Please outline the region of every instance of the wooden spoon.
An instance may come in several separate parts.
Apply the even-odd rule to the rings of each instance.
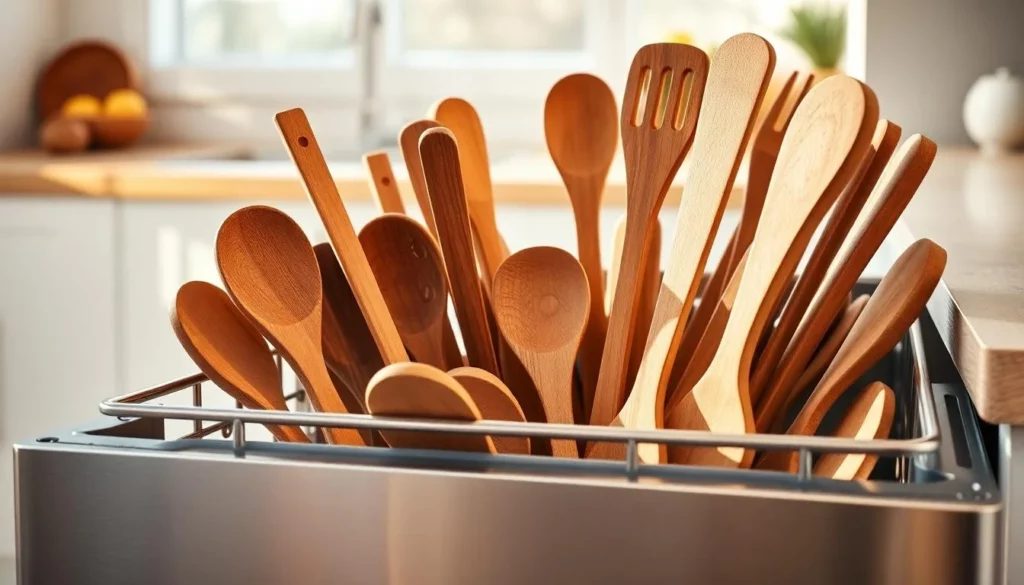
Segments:
[[[668,265],[661,286],[638,374],[628,399],[613,423],[631,428],[652,429],[662,428],[664,399],[672,364],[689,311],[697,292],[706,261],[748,138],[774,66],[774,51],[767,41],[753,34],[742,34],[728,39],[717,51],[709,72],[691,157],[691,169],[679,209]],[[639,455],[644,462],[665,462],[665,445],[641,444]],[[591,452],[591,456],[604,458],[625,456],[622,444],[606,443]]]
[[[405,208],[393,172],[389,157],[386,152],[380,151],[369,153],[363,156],[363,162],[368,174],[369,186],[379,209],[382,213],[391,213],[406,214]]]
[[[404,344],[418,362],[426,363],[441,369],[457,367],[460,363],[448,363],[443,343],[448,294],[448,288],[441,253],[432,237],[418,222],[404,215],[386,214],[368,222],[359,233],[359,239]]]
[[[325,365],[321,343],[322,327],[322,286],[315,255],[300,227],[289,217],[276,209],[264,206],[254,206],[241,209],[230,215],[221,226],[216,238],[216,257],[221,276],[229,294],[242,311],[275,346],[295,371],[315,408],[321,412],[344,413],[348,411],[342,402]],[[352,429],[333,428],[324,430],[328,441],[339,444],[364,445],[359,433]]]
[[[587,328],[582,341],[578,358],[582,388],[583,408],[588,421],[596,385],[607,326],[607,317],[600,299],[604,298],[603,273],[600,252],[599,225],[600,207],[606,180],[618,143],[618,111],[614,95],[606,83],[596,76],[579,72],[563,78],[553,86],[546,99],[544,113],[545,133],[548,150],[565,184],[575,217],[579,260],[587,275],[592,300]]]
[[[935,157],[936,147],[933,142],[918,134],[907,139],[897,150],[876,185],[831,266],[781,359],[772,379],[760,399],[757,410],[758,429],[762,432],[770,428],[778,417],[783,405],[789,402],[791,392],[835,318],[845,306],[847,295],[898,219],[927,173]]]
[[[428,194],[437,226],[439,239],[454,304],[470,365],[481,368],[495,375],[499,373],[494,345],[486,313],[480,281],[477,275],[470,225],[459,155],[454,136],[447,128],[432,128],[422,134],[419,147]]]
[[[755,426],[749,391],[749,378],[753,353],[769,316],[797,265],[816,227],[853,176],[871,145],[871,140],[878,118],[877,100],[869,88],[855,79],[839,75],[825,80],[811,90],[795,113],[782,145],[757,232],[750,247],[734,305],[714,359],[698,383],[675,404],[669,405],[667,428],[709,430],[716,433],[737,434],[752,432]],[[740,448],[701,449],[671,448],[670,460],[676,463],[749,467],[754,453]]]
[[[793,290],[763,350],[759,355],[750,384],[752,403],[757,403],[771,376],[777,368],[783,352],[825,276],[827,270],[897,146],[901,131],[900,127],[885,120],[879,120],[872,141],[872,145],[859,170],[844,193],[836,202],[816,245],[808,256]]]
[[[483,416],[466,390],[448,374],[426,364],[408,362],[388,365],[377,373],[369,384],[366,399],[371,414],[380,416],[439,419],[458,421],[482,421]],[[381,434],[390,446],[397,448],[449,450],[497,453],[494,443],[488,436],[482,435],[382,430]]]
[[[569,252],[553,247],[527,248],[512,255],[503,263],[495,277],[492,290],[495,318],[504,337],[530,374],[541,397],[548,423],[574,424],[571,387],[575,357],[588,319],[590,298],[586,275],[578,261]],[[552,444],[553,454],[559,457],[579,457],[575,441],[553,440]]]
[[[863,440],[885,439],[889,437],[895,412],[895,395],[891,388],[880,382],[874,382],[864,389],[849,408],[833,436]],[[869,478],[878,459],[878,455],[860,454],[824,453],[816,462],[813,469],[814,475],[841,480],[865,480]]]
[[[380,354],[386,364],[409,360],[406,351],[369,266],[334,181],[303,110],[294,109],[279,113],[275,117],[280,132],[301,177],[308,195],[321,218],[331,243],[355,295]]]
[[[463,174],[466,203],[483,252],[483,259],[488,281],[492,280],[498,267],[507,255],[498,230],[496,221],[489,162],[483,128],[475,108],[468,102],[460,98],[450,97],[440,101],[432,107],[431,117],[451,131],[458,144],[458,155]]]
[[[614,420],[625,399],[627,371],[648,249],[647,243],[652,224],[656,219],[670,184],[690,147],[703,96],[708,67],[708,56],[691,45],[660,43],[643,46],[635,55],[628,75],[621,116],[621,131],[627,178],[626,230],[622,254],[591,416],[591,424],[608,425]],[[645,79],[650,82],[644,96]]]
[[[229,395],[247,408],[254,409],[287,411],[279,373],[272,354],[262,336],[234,305],[226,293],[214,285],[199,281],[192,281],[180,286],[171,314],[171,322],[175,333],[187,353],[206,376]],[[299,427],[267,424],[266,428],[280,441],[309,443],[309,439]]]
[[[914,243],[898,258],[877,287],[835,358],[787,431],[788,434],[814,435],[824,416],[843,392],[896,345],[920,314],[938,283],[946,263],[946,251],[930,240],[922,239]],[[791,469],[797,457],[795,453],[777,451],[767,453],[758,464],[758,468],[782,470]]]
[[[415,196],[425,220],[426,225],[432,236],[439,241],[437,230],[423,174],[423,167],[419,151],[419,141],[422,133],[431,128],[440,127],[438,123],[433,120],[418,120],[408,124],[399,133],[399,144],[408,172]]]
[[[484,420],[501,420],[515,422],[527,422],[524,413],[514,396],[505,384],[494,375],[478,368],[468,367],[459,367],[448,372],[450,376],[462,385],[478,408]],[[496,436],[491,438],[494,443],[498,453],[509,454],[530,454],[530,439],[526,437]]]
[[[625,239],[626,217],[624,213],[617,222],[614,232],[612,248],[612,254],[608,269],[604,292],[602,297],[604,300],[604,307],[606,314],[610,314],[611,308],[613,303],[614,293],[617,286],[618,276],[621,265],[622,253]]]

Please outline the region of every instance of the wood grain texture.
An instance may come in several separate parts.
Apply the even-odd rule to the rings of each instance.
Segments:
[[[437,228],[431,207],[423,172],[423,167],[419,151],[419,141],[421,136],[426,130],[441,126],[436,121],[425,119],[412,122],[403,127],[399,134],[398,141],[417,203],[424,218],[427,227],[433,237],[438,240]]]
[[[881,382],[874,382],[863,389],[844,415],[833,436],[861,440],[872,440],[885,439],[889,437],[895,412],[896,400],[893,390]],[[813,467],[813,475],[840,480],[868,480],[878,459],[878,455],[831,453],[823,453]]]
[[[386,152],[380,151],[366,154],[362,157],[363,163],[368,175],[368,183],[379,210],[383,213],[392,213],[405,214],[406,212],[399,188],[394,176],[389,156]]]
[[[498,267],[508,254],[502,242],[497,225],[490,172],[490,165],[483,128],[475,108],[464,99],[451,97],[442,100],[433,106],[430,117],[451,131],[458,143],[458,154],[463,176],[466,201],[471,219],[479,237],[488,283],[492,279]]]
[[[617,287],[618,276],[621,265],[623,246],[625,241],[626,217],[624,213],[616,223],[612,244],[612,252],[605,282],[605,289],[603,295],[605,313],[610,313],[613,302],[614,294]]]
[[[847,295],[910,201],[930,168],[935,156],[936,148],[933,142],[919,135],[913,135],[900,146],[887,165],[831,265],[781,359],[772,379],[757,405],[757,420],[775,421],[782,407],[788,400],[788,392],[797,381],[833,321],[845,305]]]
[[[716,433],[739,434],[752,432],[755,426],[749,391],[749,379],[753,354],[768,319],[818,224],[852,178],[869,148],[878,117],[878,104],[872,91],[857,80],[840,75],[825,80],[811,90],[796,111],[781,148],[756,234],[750,248],[733,307],[715,357],[700,381],[675,404],[668,406],[667,428],[709,430]],[[752,461],[753,452],[737,448],[703,449],[671,449],[670,460],[679,463],[748,467]]]
[[[509,389],[499,378],[479,368],[467,367],[459,367],[448,372],[450,376],[462,385],[478,408],[484,420],[500,420],[514,422],[526,422],[525,414]],[[491,436],[498,453],[530,455],[530,441],[529,437]]]
[[[279,372],[271,352],[262,336],[248,320],[240,313],[226,293],[212,284],[199,281],[190,281],[180,287],[171,311],[171,322],[174,331],[186,352],[206,376],[229,395],[248,409],[287,411]],[[268,424],[267,428],[277,440],[289,442],[309,442],[308,438],[299,427],[284,426]]]
[[[903,337],[908,329],[919,316],[939,281],[946,262],[946,253],[941,247],[927,239],[922,239],[910,246],[896,261],[879,284],[829,367],[787,430],[788,434],[814,435],[827,412],[852,383],[887,354]],[[770,452],[757,463],[760,469],[790,469],[797,454],[788,452]]]
[[[587,323],[590,299],[586,274],[577,260],[565,250],[549,247],[534,247],[515,253],[502,264],[495,276],[492,292],[495,317],[503,336],[531,376],[539,393],[548,423],[574,424],[572,385],[575,358]],[[575,441],[555,440],[552,444],[553,455],[560,457],[579,457]]]
[[[618,143],[618,110],[614,95],[606,83],[596,76],[582,73],[565,76],[553,86],[546,99],[544,113],[545,134],[548,150],[564,182],[573,210],[576,226],[578,258],[587,275],[592,300],[588,325],[581,344],[578,362],[580,375],[583,416],[589,421],[607,327],[607,317],[602,301],[605,294],[600,248],[599,225],[600,208],[606,180]]]
[[[627,400],[618,415],[619,424],[630,428],[655,429],[664,427],[664,397],[681,335],[703,275],[703,270],[724,210],[725,198],[735,177],[760,104],[774,68],[775,55],[770,43],[753,34],[742,34],[729,39],[716,51],[708,77],[691,155],[692,165],[688,180],[690,189],[680,204],[673,242],[668,255],[669,263],[664,274],[637,377]],[[665,445],[643,444],[639,446],[640,459],[647,463],[666,462]]]
[[[280,132],[291,157],[297,167],[305,188],[325,227],[327,234],[359,304],[371,333],[385,364],[409,360],[408,356],[366,258],[305,114],[300,108],[278,113],[275,118]]]
[[[235,211],[222,224],[216,238],[216,261],[227,291],[236,304],[289,363],[305,388],[313,406],[321,412],[348,413],[336,389],[325,364],[321,343],[322,329],[322,285],[314,252],[300,227],[288,216],[272,207],[252,206]],[[325,429],[327,440],[335,444],[358,445],[365,444],[359,433],[351,429]]]
[[[438,230],[439,242],[442,251],[453,301],[470,365],[481,368],[495,375],[499,374],[495,349],[486,313],[484,299],[474,257],[469,212],[467,206],[458,148],[453,134],[447,128],[433,128],[422,133],[419,147],[428,194]]]
[[[365,400],[372,415],[379,416],[436,419],[456,421],[480,421],[483,416],[466,390],[448,374],[429,365],[409,362],[388,365],[377,373],[370,382]],[[448,450],[498,453],[489,436],[428,432],[382,431],[382,435],[389,445],[395,448]]]
[[[756,364],[750,385],[752,401],[756,404],[776,369],[786,347],[825,277],[826,273],[897,146],[901,132],[900,127],[885,120],[879,120],[872,141],[872,145],[854,178],[835,204],[816,244],[806,261],[793,290]]]
[[[656,218],[652,224],[647,245],[647,260],[644,265],[640,295],[638,300],[636,321],[634,327],[626,379],[627,392],[623,399],[628,400],[628,396],[634,385],[645,353],[645,342],[651,327],[654,316],[654,312],[662,281],[662,273],[661,258],[663,237],[660,218]]]
[[[627,79],[620,122],[627,177],[626,227],[623,247],[592,411],[590,424],[607,425],[614,420],[625,399],[628,364],[647,254],[646,244],[648,235],[661,207],[670,184],[690,147],[703,97],[708,68],[708,57],[702,51],[688,45],[661,43],[644,46],[635,54]],[[650,75],[650,88],[644,96],[644,75]]]
[[[404,344],[415,360],[442,369],[460,366],[460,362],[449,362],[444,347],[445,318],[448,304],[448,285],[441,253],[436,243],[424,227],[408,216],[389,213],[376,218],[367,223],[359,233],[359,239]]]

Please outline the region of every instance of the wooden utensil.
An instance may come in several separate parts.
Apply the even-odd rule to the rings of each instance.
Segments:
[[[789,394],[825,335],[829,326],[845,305],[847,295],[913,196],[934,160],[936,147],[932,141],[919,135],[913,135],[901,145],[887,165],[830,268],[781,359],[774,375],[758,404],[756,417],[758,429],[762,431],[771,428],[783,405],[790,401]]]
[[[495,375],[499,373],[493,341],[485,310],[483,294],[477,274],[470,225],[458,148],[453,134],[446,128],[432,128],[422,134],[419,147],[429,199],[437,226],[439,239],[454,304],[470,365],[481,368]]]
[[[708,67],[708,56],[691,45],[660,43],[643,46],[635,55],[628,75],[621,116],[621,131],[627,178],[626,229],[622,254],[591,416],[591,424],[606,425],[612,422],[624,402],[626,376],[648,248],[648,237],[670,184],[690,146],[703,96]]]
[[[682,324],[686,322],[724,207],[758,108],[774,66],[774,51],[769,43],[757,35],[743,34],[728,39],[717,51],[709,73],[692,153],[690,174],[680,205],[668,266],[662,281],[644,353],[632,391],[614,423],[631,428],[653,429],[662,427],[665,390],[680,338]],[[665,462],[664,445],[641,444],[639,457],[646,462]],[[607,443],[593,449],[591,457],[624,457],[624,445]]]
[[[662,232],[660,218],[651,224],[651,231],[649,235],[647,258],[644,267],[640,296],[638,301],[636,322],[635,322],[626,382],[627,394],[624,398],[628,399],[628,395],[635,384],[636,378],[645,353],[645,343],[652,325],[654,313],[662,282],[661,256],[662,252]]]
[[[301,229],[291,218],[276,209],[264,206],[254,206],[241,209],[230,215],[221,226],[216,238],[216,257],[220,273],[228,292],[241,310],[274,345],[295,371],[315,408],[321,412],[338,413],[347,412],[325,366],[321,344],[322,326],[322,289],[319,271],[313,251]],[[359,433],[352,429],[333,428],[324,430],[329,442],[340,444],[364,445]]]
[[[858,81],[842,75],[827,79],[814,87],[797,110],[781,147],[777,166],[771,182],[758,228],[750,248],[733,307],[715,357],[698,383],[675,404],[669,405],[667,427],[679,429],[697,429],[729,434],[742,434],[754,431],[754,419],[749,393],[749,378],[753,353],[768,318],[818,224],[853,176],[871,145],[871,138],[878,119],[878,107],[873,91]],[[754,452],[739,448],[699,449],[670,449],[669,460],[678,463],[748,467]]]
[[[430,234],[416,221],[404,215],[386,214],[369,221],[358,234],[360,242],[404,344],[416,360],[443,369],[462,365],[456,362],[449,363],[444,350],[444,333],[448,294],[448,286],[440,251]]]
[[[578,261],[568,252],[553,247],[536,247],[523,250],[509,257],[498,270],[492,287],[495,318],[504,337],[530,374],[540,395],[548,423],[574,424],[571,387],[575,357],[588,319],[590,298],[586,275]],[[553,455],[560,457],[579,457],[575,441],[552,440]]]
[[[325,227],[328,236],[365,318],[368,327],[385,364],[408,361],[408,356],[366,258],[321,151],[303,110],[295,109],[279,113],[274,117],[292,159],[297,167],[305,188]]]
[[[482,421],[483,416],[466,390],[448,374],[426,364],[407,362],[388,365],[377,373],[370,382],[367,392],[366,401],[371,414],[378,416],[438,419],[457,421]],[[490,437],[482,435],[382,430],[381,434],[390,446],[397,448],[450,450],[498,453]]]
[[[478,408],[484,420],[501,420],[515,422],[527,422],[523,411],[508,387],[494,375],[478,368],[468,367],[459,367],[448,372],[450,376],[462,385]],[[530,439],[525,437],[492,436],[492,440],[498,453],[530,455]]]
[[[604,293],[602,297],[604,300],[604,307],[606,314],[610,314],[614,296],[614,292],[617,287],[618,276],[621,264],[623,247],[625,239],[626,217],[624,213],[617,222],[614,232],[612,248],[612,253],[607,274]]]
[[[900,127],[885,120],[879,120],[872,141],[872,146],[854,178],[835,204],[816,245],[809,255],[781,314],[756,363],[750,385],[752,403],[757,403],[771,375],[775,372],[782,354],[825,276],[827,270],[897,146],[901,131]]]
[[[864,389],[849,408],[833,436],[862,440],[884,439],[889,437],[895,411],[895,396],[893,391],[882,382],[874,382]],[[823,453],[815,464],[813,470],[814,475],[841,480],[865,480],[869,478],[878,458],[878,455],[833,453]]]
[[[434,238],[439,241],[436,225],[431,207],[423,174],[423,167],[419,151],[419,141],[422,133],[431,128],[440,127],[438,123],[433,120],[418,120],[407,124],[399,133],[399,143],[416,199],[428,229]]]
[[[894,263],[877,287],[835,358],[788,429],[787,434],[814,435],[825,414],[854,381],[876,363],[897,344],[920,314],[939,281],[946,262],[946,250],[929,240],[923,238],[911,245]],[[758,462],[758,468],[782,470],[790,469],[795,465],[796,453],[777,451],[768,453]]]
[[[802,75],[798,72],[791,72],[751,142],[747,182],[740,219],[701,296],[701,302],[686,325],[670,378],[669,389],[679,386],[690,357],[702,341],[708,323],[716,309],[721,293],[732,278],[740,257],[744,255],[752,240],[763,209],[764,201],[783,137],[789,126],[793,113],[813,84],[813,75]],[[718,339],[708,340],[717,347]]]
[[[229,395],[247,408],[252,409],[287,411],[278,370],[273,357],[262,336],[236,308],[226,293],[214,285],[199,281],[191,281],[180,287],[171,311],[171,321],[175,334],[188,354],[206,376]],[[267,424],[266,427],[277,440],[290,442],[310,442],[299,427]]]
[[[545,133],[548,150],[565,184],[575,217],[579,260],[587,275],[592,300],[587,328],[582,341],[578,358],[581,382],[582,406],[588,421],[598,376],[607,325],[607,317],[600,299],[604,298],[603,273],[600,252],[599,225],[600,207],[606,180],[618,144],[618,113],[614,95],[606,83],[596,76],[579,72],[563,78],[553,86],[546,99],[544,115]]]
[[[58,113],[67,99],[80,94],[88,94],[102,101],[113,90],[126,89],[140,90],[141,84],[137,69],[125,53],[110,43],[98,40],[85,40],[66,47],[47,64],[40,75],[36,91],[36,105],[40,118],[44,120]]]
[[[380,151],[367,154],[363,156],[363,162],[367,171],[370,189],[379,210],[383,213],[391,213],[406,214],[405,208],[393,172],[389,157],[386,152]]]
[[[468,102],[460,98],[450,97],[440,101],[432,107],[431,117],[444,127],[448,128],[457,140],[459,161],[462,169],[466,202],[483,254],[483,259],[488,283],[492,280],[496,270],[507,255],[498,230],[496,221],[489,162],[483,128],[475,108]]]

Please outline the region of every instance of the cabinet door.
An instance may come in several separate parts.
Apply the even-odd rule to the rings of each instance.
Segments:
[[[14,553],[11,442],[27,440],[99,417],[96,404],[120,391],[116,377],[114,234],[114,203],[107,201],[32,196],[0,198],[0,503],[0,557]]]

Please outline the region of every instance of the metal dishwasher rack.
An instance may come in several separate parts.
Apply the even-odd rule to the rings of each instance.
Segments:
[[[499,422],[462,423],[299,412],[271,412],[153,404],[149,401],[190,390],[197,399],[201,374],[101,403],[100,411],[117,419],[15,446],[19,578],[22,584],[53,583],[367,583],[464,584],[579,583],[996,583],[1002,576],[1001,496],[987,461],[976,418],[962,383],[931,384],[926,354],[936,349],[917,323],[903,343],[865,379],[886,379],[898,394],[893,440],[856,441],[825,437],[762,435],[726,436],[694,431],[655,431]],[[247,441],[245,425],[262,423],[627,442],[629,458],[623,462]],[[800,469],[797,474],[643,464],[635,457],[638,442],[800,451]],[[811,476],[813,452],[873,453],[881,457],[871,481],[841,482]],[[193,432],[179,439],[164,439],[164,419],[196,420]],[[231,441],[200,439],[222,430]]]

